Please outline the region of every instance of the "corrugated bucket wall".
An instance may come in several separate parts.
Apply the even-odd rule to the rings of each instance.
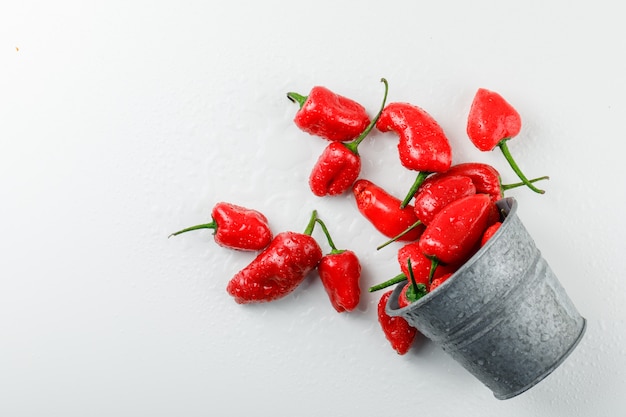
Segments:
[[[520,394],[535,385],[558,367],[580,341],[585,331],[586,321],[579,313],[515,212],[518,204],[514,198],[505,198],[497,203],[504,217],[503,224],[493,237],[451,277],[433,292],[405,308],[398,308],[398,296],[405,283],[398,284],[387,305],[387,314],[403,317],[427,337],[436,343],[491,390],[497,399],[508,399]]]

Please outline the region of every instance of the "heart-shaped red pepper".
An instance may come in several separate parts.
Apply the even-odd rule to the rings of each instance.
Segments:
[[[544,194],[544,190],[539,189],[533,185],[533,181],[528,180],[517,164],[510,152],[506,142],[520,133],[521,127],[521,118],[519,114],[502,96],[495,92],[480,87],[476,93],[469,112],[466,131],[471,142],[481,151],[490,151],[497,147],[499,147],[510,166],[524,184],[536,193]]]
[[[491,151],[498,145],[500,141],[512,138],[519,134],[521,127],[521,118],[518,112],[498,93],[480,87],[476,93],[471,106],[468,118],[467,133],[473,144],[481,151]]]

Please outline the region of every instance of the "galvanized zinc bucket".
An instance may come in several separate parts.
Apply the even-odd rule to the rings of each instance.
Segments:
[[[579,313],[536,246],[533,240],[516,214],[517,202],[512,198],[504,198],[497,203],[505,218],[502,225],[493,237],[467,262],[438,288],[409,306],[398,308],[398,296],[406,282],[397,285],[385,309],[390,316],[402,316],[422,333],[441,347],[492,391],[497,399],[508,399],[520,394],[532,387],[558,367],[577,345],[585,331],[586,321]]]

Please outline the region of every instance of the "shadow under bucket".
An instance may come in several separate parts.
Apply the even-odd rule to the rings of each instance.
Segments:
[[[435,290],[409,306],[398,308],[398,297],[406,282],[397,285],[392,294],[386,307],[387,313],[392,316],[401,316],[450,355],[492,391],[495,397],[502,400],[511,398],[522,393],[538,383],[560,365],[576,346],[585,332],[586,320],[580,315],[516,214],[517,202],[512,198],[504,198],[497,203],[504,217],[503,225],[476,254]]]

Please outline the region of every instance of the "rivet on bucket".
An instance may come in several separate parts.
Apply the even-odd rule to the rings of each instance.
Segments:
[[[495,235],[467,262],[450,278],[434,291],[406,308],[398,308],[398,296],[405,283],[396,286],[387,306],[387,314],[401,316],[442,348],[490,389],[498,399],[511,398],[531,388],[558,367],[579,342],[585,331],[586,321],[578,312],[516,214],[517,202],[511,197],[497,202],[505,217],[503,224]]]

